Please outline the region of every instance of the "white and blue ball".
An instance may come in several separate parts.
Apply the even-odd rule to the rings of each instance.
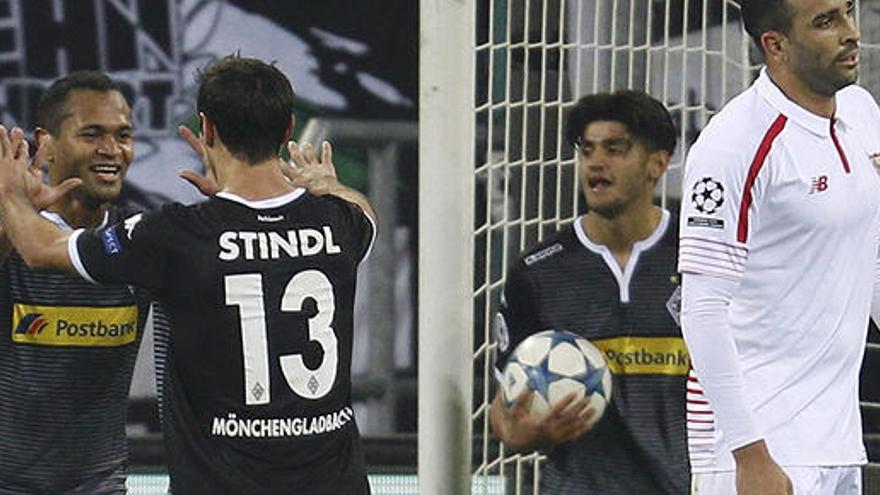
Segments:
[[[584,338],[567,331],[547,330],[532,335],[521,342],[509,358],[502,377],[502,390],[503,398],[509,407],[526,387],[534,391],[527,406],[530,413],[542,415],[547,413],[551,407],[573,391],[578,399],[589,396],[589,408],[596,412],[589,421],[591,426],[601,418],[611,398],[612,388],[612,377],[601,351]]]

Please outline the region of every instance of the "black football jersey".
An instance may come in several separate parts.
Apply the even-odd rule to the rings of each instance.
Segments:
[[[687,494],[690,480],[686,447],[685,398],[686,375],[690,364],[678,324],[680,294],[676,266],[678,240],[676,223],[665,210],[660,224],[653,234],[635,245],[626,267],[621,268],[608,248],[592,242],[577,221],[525,253],[509,271],[497,325],[499,346],[497,364],[499,373],[518,343],[533,333],[544,329],[567,330],[583,336],[601,350],[613,375],[613,391],[610,403],[599,423],[583,437],[551,449],[541,475],[542,493],[624,495],[635,494]]]
[[[352,410],[350,374],[356,270],[370,248],[375,228],[360,208],[332,196],[316,197],[300,189],[281,197],[254,203],[223,192],[193,207],[173,204],[104,229],[85,231],[78,235],[75,264],[83,275],[104,283],[124,282],[155,289],[166,311],[171,328],[163,383],[163,425],[172,491],[178,494],[262,493],[349,494],[369,493],[358,430]]]

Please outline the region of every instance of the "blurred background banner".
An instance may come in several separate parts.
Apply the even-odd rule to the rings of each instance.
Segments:
[[[292,80],[296,95],[297,139],[315,141],[328,138],[334,145],[334,157],[341,180],[367,193],[383,220],[382,236],[361,273],[354,360],[356,410],[364,432],[376,436],[415,430],[414,340],[413,235],[415,224],[415,129],[418,74],[418,1],[386,0],[377,3],[354,0],[297,1],[193,0],[0,0],[0,120],[6,126],[18,125],[32,135],[38,99],[54,79],[76,70],[101,70],[119,82],[132,107],[136,154],[120,202],[137,209],[150,209],[172,200],[188,204],[201,199],[200,193],[176,175],[181,168],[203,169],[197,157],[177,134],[178,125],[198,126],[195,110],[198,68],[232,53],[273,62]],[[134,462],[161,463],[153,357],[153,335],[146,333],[132,384],[129,432],[135,443]]]
[[[414,119],[416,115],[417,57],[417,2],[394,0],[375,2],[340,0],[313,2],[258,2],[239,0],[0,0],[0,115],[3,121],[31,130],[38,97],[53,79],[75,70],[102,70],[121,82],[132,106],[137,149],[125,200],[150,207],[170,200],[193,201],[199,195],[183,182],[174,179],[176,171],[183,166],[196,166],[185,144],[176,137],[176,126],[194,121],[195,75],[198,68],[231,52],[275,62],[292,79],[304,117],[316,114],[369,118]]]

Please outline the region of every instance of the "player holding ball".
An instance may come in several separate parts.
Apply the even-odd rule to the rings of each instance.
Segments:
[[[582,97],[569,114],[565,137],[577,150],[579,177],[589,213],[523,254],[508,273],[497,326],[499,354],[496,366],[502,371],[518,344],[532,334],[548,329],[568,330],[586,339],[601,350],[614,376],[612,398],[600,422],[589,426],[595,413],[590,400],[570,396],[550,408],[548,414],[531,414],[526,409],[533,393],[523,392],[508,409],[498,393],[489,411],[493,430],[509,448],[522,451],[544,449],[549,457],[541,476],[541,493],[574,494],[688,493],[689,477],[686,448],[684,394],[689,361],[678,325],[677,224],[668,211],[653,204],[653,191],[676,147],[676,131],[670,115],[660,102],[643,93],[623,91]]]

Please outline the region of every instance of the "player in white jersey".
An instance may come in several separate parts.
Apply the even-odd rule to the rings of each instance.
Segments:
[[[689,382],[688,403],[689,445],[696,494],[860,493],[861,465],[866,462],[858,401],[858,377],[863,355],[877,259],[880,183],[872,160],[880,154],[880,111],[870,94],[853,84],[857,78],[859,33],[854,20],[854,2],[843,0],[743,0],[744,25],[763,52],[766,66],[755,83],[711,120],[687,158],[682,202],[679,268],[683,275],[682,326],[697,376]]]

